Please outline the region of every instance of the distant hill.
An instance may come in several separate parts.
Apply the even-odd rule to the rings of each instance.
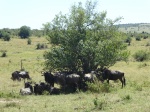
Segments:
[[[131,32],[132,33],[136,32],[139,33],[144,32],[142,31],[149,33],[150,33],[150,23],[132,23],[128,24],[119,24],[118,26],[120,31],[127,33]]]

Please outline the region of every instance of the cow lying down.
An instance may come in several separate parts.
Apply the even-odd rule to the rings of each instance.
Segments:
[[[20,94],[23,95],[31,95],[32,93],[30,88],[21,88],[20,90]]]
[[[33,88],[31,84],[31,82],[27,82],[24,84],[24,88],[21,88],[20,90],[20,94],[23,95],[31,95],[33,92]]]

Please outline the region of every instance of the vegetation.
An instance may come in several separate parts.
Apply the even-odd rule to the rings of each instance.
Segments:
[[[10,40],[10,36],[9,33],[6,32],[2,30],[0,30],[0,38],[4,40],[5,41],[9,41]]]
[[[126,44],[127,42],[129,46],[132,40],[132,38],[130,37],[126,37],[128,38],[125,40]]]
[[[47,48],[47,45],[43,43],[41,43],[43,44],[39,43],[36,45],[36,49],[43,49]]]
[[[27,38],[31,35],[31,31],[30,27],[26,26],[23,26],[20,28],[19,35],[21,38]]]
[[[1,57],[6,57],[7,56],[6,53],[8,51],[4,50],[1,50]]]
[[[86,74],[87,73],[100,67],[109,67],[115,64],[118,60],[122,60],[126,61],[128,57],[128,51],[126,51],[127,46],[124,42],[122,37],[125,37],[121,34],[123,33],[118,32],[114,24],[120,20],[120,18],[117,18],[117,19],[113,21],[106,18],[106,12],[99,13],[95,11],[96,5],[96,4],[89,1],[87,1],[85,8],[82,6],[82,2],[77,5],[73,5],[69,14],[64,15],[60,13],[60,14],[57,15],[51,23],[49,23],[49,31],[48,33],[49,37],[48,39],[53,46],[49,49],[51,50],[47,52],[44,55],[45,60],[46,60],[45,64],[45,68],[48,70],[55,71],[64,70],[76,72],[83,70]]]
[[[30,38],[28,38],[27,43],[29,45],[31,45],[31,41],[32,42]]]
[[[150,59],[150,52],[149,51],[139,50],[141,51],[137,51],[133,56],[136,61],[145,61]]]
[[[118,59],[115,64],[109,68],[112,70],[120,70],[124,72],[126,78],[127,84],[125,88],[121,89],[120,86],[122,84],[117,81],[110,81],[110,85],[105,82],[103,83],[97,81],[93,84],[89,83],[89,91],[85,92],[80,91],[76,93],[72,94],[48,95],[47,94],[36,96],[37,95],[21,96],[19,93],[20,89],[24,87],[24,83],[22,80],[21,82],[13,81],[10,78],[12,72],[16,70],[20,70],[20,61],[23,60],[23,68],[29,71],[31,77],[33,82],[40,82],[45,80],[41,75],[40,71],[42,71],[44,62],[43,58],[43,54],[51,51],[47,49],[36,50],[35,48],[38,43],[43,44],[48,43],[47,39],[43,37],[43,36],[39,38],[39,36],[35,37],[35,34],[30,37],[32,44],[30,45],[27,44],[27,39],[16,38],[17,34],[18,36],[19,29],[5,29],[1,29],[9,34],[10,34],[11,40],[10,42],[3,41],[1,37],[0,42],[0,48],[1,54],[6,53],[6,50],[8,55],[4,58],[0,56],[0,80],[1,84],[0,89],[0,112],[61,112],[71,112],[75,111],[80,112],[97,112],[101,111],[112,112],[149,112],[150,106],[150,74],[149,76],[150,70],[149,68],[150,64],[149,60],[142,62],[135,61],[134,54],[138,54],[136,57],[145,57],[149,58],[148,52],[149,48],[148,42],[150,42],[150,38],[149,37],[145,39],[141,39],[141,41],[136,41],[135,34],[137,33],[130,33],[132,40],[129,46],[125,46],[129,50],[131,54],[129,58],[128,64]],[[88,41],[90,46],[90,41],[87,39],[83,44],[89,54]],[[61,44],[57,45],[53,44],[46,44],[48,48],[55,48],[56,45],[59,49],[61,46]],[[84,55],[90,56],[86,52],[82,52],[85,53]],[[90,36],[90,32],[87,29],[87,32]],[[58,34],[56,32],[52,32],[52,34]],[[89,46],[94,49],[97,47]],[[107,50],[111,49],[110,45]],[[73,33],[73,30],[68,33]],[[106,48],[107,43],[104,43]],[[59,32],[60,35],[63,32]],[[114,34],[118,35],[118,32]],[[142,56],[139,54],[144,54]],[[45,32],[48,30],[44,30]],[[49,41],[52,39],[48,39]],[[138,55],[139,50],[140,52]]]
[[[1,90],[0,95],[0,112],[24,112],[28,111],[30,112],[37,111],[35,112],[48,111],[59,111],[63,112],[78,111],[82,112],[86,111],[89,112],[93,111],[97,112],[102,111],[111,111],[132,112],[136,111],[145,112],[149,111],[150,105],[149,99],[150,91],[150,68],[149,70],[150,61],[142,62],[133,61],[134,58],[132,56],[134,53],[140,50],[148,50],[150,46],[145,46],[150,39],[144,39],[140,41],[133,39],[130,46],[128,46],[128,50],[130,51],[131,55],[129,58],[129,62],[127,63],[120,61],[113,65],[110,69],[115,70],[120,70],[124,72],[126,78],[127,84],[125,88],[121,89],[121,84],[119,81],[115,82],[111,81],[109,85],[107,83],[103,84],[99,83],[100,89],[94,88],[100,92],[90,92],[92,91],[73,93],[75,94],[70,94],[62,95],[64,94],[56,95],[41,95],[37,96],[35,95],[23,96],[19,95],[20,89],[24,87],[24,81],[19,82],[15,81],[13,82],[10,78],[12,72],[16,70],[20,70],[20,60],[25,59],[23,62],[23,68],[29,71],[31,77],[34,82],[44,81],[44,78],[42,77],[40,72],[43,68],[42,63],[44,62],[43,57],[43,53],[49,49],[45,49],[37,50],[35,48],[36,43],[47,43],[48,41],[43,37],[40,38],[36,37],[30,37],[32,41],[31,46],[27,45],[27,39],[13,38],[8,42],[0,40],[0,49],[6,50],[8,55],[4,58],[0,57],[0,64],[1,68],[0,73],[0,80],[1,84],[0,89]],[[139,68],[140,65],[145,65],[143,66]],[[92,85],[88,87],[96,86],[91,84]],[[48,47],[52,46],[48,44]]]

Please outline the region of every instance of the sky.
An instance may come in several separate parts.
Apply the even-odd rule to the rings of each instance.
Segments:
[[[0,29],[5,28],[19,28],[24,25],[28,26],[32,29],[39,29],[43,28],[42,24],[44,24],[48,22],[51,22],[54,17],[61,11],[63,14],[67,14],[69,11],[72,5],[76,4],[79,2],[83,2],[83,6],[87,0],[0,0]],[[123,17],[123,18],[120,23],[120,24],[133,23],[150,23],[150,13],[149,15],[150,7],[150,0],[90,0],[93,1],[97,1],[97,7],[96,11],[99,12],[107,11],[107,18],[114,19],[118,17]]]

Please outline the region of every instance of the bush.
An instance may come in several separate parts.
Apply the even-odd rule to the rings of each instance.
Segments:
[[[5,41],[9,41],[10,39],[10,34],[4,31],[0,31],[0,38],[4,40]]]
[[[32,39],[28,38],[27,43],[29,45],[31,45],[31,40]]]
[[[131,96],[130,95],[126,95],[121,98],[124,100],[131,100]]]
[[[137,36],[139,37],[136,37],[137,42],[138,41],[141,41],[141,37]]]
[[[146,46],[150,46],[150,41],[148,42],[147,42]]]
[[[42,44],[38,43],[36,46],[36,49],[43,49],[47,48],[47,45],[46,44]]]
[[[26,26],[22,26],[20,29],[19,34],[18,34],[22,39],[27,38],[31,35],[31,31],[30,27]]]
[[[98,100],[98,98],[95,98],[93,101],[95,108],[94,109],[100,110],[104,110],[105,106],[106,108],[107,102],[104,100]]]
[[[95,80],[94,83],[87,83],[88,87],[88,91],[95,93],[106,92],[106,93],[110,92],[110,87],[108,83],[106,82],[102,83],[98,80]]]
[[[141,61],[139,62],[145,61],[150,59],[150,52],[145,51],[141,50],[139,51],[137,51],[133,56],[136,61]]]
[[[10,35],[8,33],[4,33],[3,37],[1,38],[5,41],[9,41],[10,39]]]
[[[127,42],[129,46],[130,44],[132,40],[132,39],[133,38],[129,37],[125,40],[126,44]]]
[[[8,52],[6,50],[2,50],[1,52],[1,54],[2,52],[1,57],[6,57],[7,56],[6,52]]]

